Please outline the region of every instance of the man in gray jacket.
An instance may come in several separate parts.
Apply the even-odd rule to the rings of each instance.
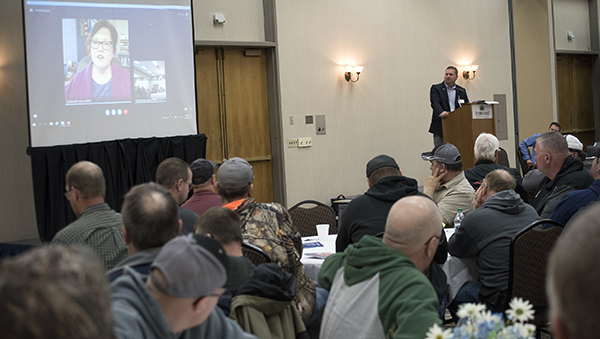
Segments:
[[[534,208],[524,202],[514,190],[516,186],[516,182],[513,176],[505,170],[499,169],[488,173],[476,193],[474,200],[475,210],[466,214],[461,226],[449,240],[449,252],[452,256],[460,258],[477,258],[477,265],[479,273],[479,281],[465,283],[461,288],[448,308],[451,312],[455,312],[460,304],[467,302],[484,302],[492,312],[501,312],[505,301],[509,275],[509,253],[510,241],[515,234],[539,218]]]

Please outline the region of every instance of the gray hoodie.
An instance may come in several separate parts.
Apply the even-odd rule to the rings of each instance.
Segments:
[[[138,339],[142,338],[149,339],[163,339],[174,338],[186,339],[190,338],[199,339],[205,338],[209,339],[218,338],[256,339],[256,337],[243,331],[234,321],[226,317],[218,307],[214,309],[206,321],[199,325],[179,333],[173,333],[171,328],[159,304],[149,291],[141,275],[130,268],[126,267],[123,275],[113,282],[111,286],[113,297],[112,311],[114,320],[114,328],[115,336],[120,339]]]
[[[508,289],[509,263],[509,250],[512,237],[518,232],[540,218],[534,208],[523,202],[519,195],[512,190],[507,190],[498,193],[490,197],[477,209],[466,214],[461,226],[449,240],[448,248],[451,255],[460,258],[477,258],[477,265],[481,281],[484,286],[502,291]]]

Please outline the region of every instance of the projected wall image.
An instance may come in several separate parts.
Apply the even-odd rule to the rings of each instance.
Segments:
[[[190,0],[112,0],[107,2],[98,0],[24,0],[27,85],[31,146],[38,147],[130,138],[164,137],[197,133],[192,14]]]
[[[129,70],[129,41],[128,22],[124,20],[65,19],[63,19],[63,40],[64,60],[63,64],[68,66],[65,76],[65,99],[67,104],[74,104],[96,102],[131,101],[131,76]]]

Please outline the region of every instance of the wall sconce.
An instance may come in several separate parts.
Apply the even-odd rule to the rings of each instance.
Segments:
[[[465,70],[463,72],[463,78],[466,80],[471,80],[475,78],[477,69],[478,69],[478,65],[473,65],[471,66],[465,66]]]
[[[353,82],[357,82],[359,79],[360,73],[362,72],[363,68],[362,66],[346,66],[345,77],[346,81],[348,82],[352,81]],[[352,73],[356,73],[356,80],[353,80],[352,77]]]

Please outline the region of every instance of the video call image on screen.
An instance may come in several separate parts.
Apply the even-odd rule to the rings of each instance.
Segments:
[[[111,3],[55,1],[25,1],[27,77],[31,147],[49,146],[130,138],[161,137],[197,134],[192,15],[190,0],[123,0]]]

